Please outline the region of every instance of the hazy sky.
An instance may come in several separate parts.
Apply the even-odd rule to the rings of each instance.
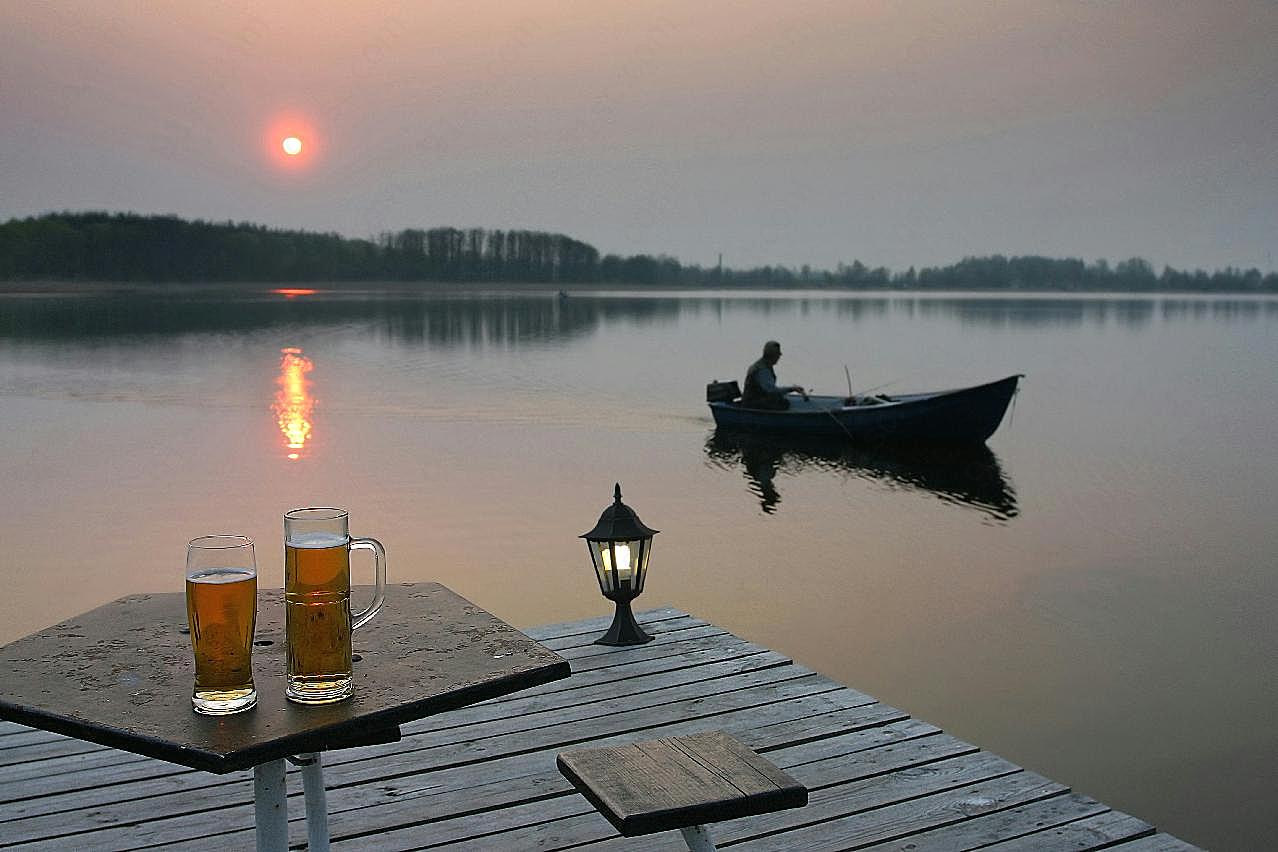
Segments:
[[[1273,267],[1278,248],[1278,1],[1260,0],[1028,0],[776,2],[361,2],[153,3],[0,1],[0,220],[58,209],[133,210],[369,235],[410,226],[456,225],[557,230],[587,240],[604,252],[662,252],[710,265],[721,250],[728,265],[865,262],[899,268],[997,252],[1119,259],[1140,254],[1158,265]],[[302,157],[286,166],[278,141],[295,128],[306,144]]]

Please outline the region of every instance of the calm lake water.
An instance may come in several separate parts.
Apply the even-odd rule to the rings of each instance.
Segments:
[[[1259,848],[1278,836],[1276,698],[1278,562],[1278,300],[1252,299],[786,293],[485,292],[284,294],[263,288],[218,295],[0,295],[0,532],[4,533],[0,641],[8,641],[128,592],[180,590],[185,541],[202,533],[241,532],[256,539],[263,587],[282,584],[282,511],[303,504],[348,506],[354,534],[378,536],[388,548],[391,580],[438,580],[521,627],[608,613],[578,535],[593,526],[615,483],[657,536],[647,590],[636,608],[671,603],[1192,841],[1216,848]],[[1023,391],[984,455],[918,458],[827,447],[766,447],[716,439],[703,394],[706,381],[740,377],[766,338],[783,342],[779,379],[835,394],[874,387],[890,392],[955,387],[1024,372]]]

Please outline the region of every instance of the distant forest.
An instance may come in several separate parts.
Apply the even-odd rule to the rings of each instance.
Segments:
[[[772,266],[738,269],[686,265],[667,255],[601,255],[593,246],[565,235],[535,231],[445,227],[386,232],[373,239],[351,239],[336,234],[274,229],[248,223],[192,221],[175,217],[101,212],[65,213],[10,220],[0,226],[0,280],[75,280],[117,282],[313,282],[390,281],[581,283],[703,287],[746,286],[932,290],[1176,291],[1246,293],[1278,293],[1278,274],[1231,268],[1213,272],[1164,269],[1158,273],[1148,261],[1137,257],[1110,266],[1108,262],[1026,256],[969,257],[951,265],[893,272],[884,267],[870,268],[858,261],[829,270]]]

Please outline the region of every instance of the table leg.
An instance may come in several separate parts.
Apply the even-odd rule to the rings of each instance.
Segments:
[[[259,852],[288,852],[288,827],[284,761],[280,758],[254,767],[254,789],[256,832],[256,847]]]
[[[680,829],[684,839],[688,846],[690,852],[715,852],[716,848],[705,825],[695,825]]]
[[[326,792],[324,785],[321,753],[306,753],[297,756],[296,764],[300,765],[304,789],[309,852],[329,852],[329,833],[327,819]]]

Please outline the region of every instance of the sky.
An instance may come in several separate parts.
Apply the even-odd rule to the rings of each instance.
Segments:
[[[899,269],[994,253],[1118,260],[1136,256],[1181,268],[1255,267],[1272,272],[1278,248],[1278,1],[1258,0],[920,0],[624,2],[373,2],[171,3],[0,1],[0,220],[58,210],[126,210],[370,236],[407,227],[527,228],[568,233],[608,253],[663,253],[689,263],[831,267],[854,260]],[[303,138],[303,154],[286,158],[279,144],[290,133]]]

